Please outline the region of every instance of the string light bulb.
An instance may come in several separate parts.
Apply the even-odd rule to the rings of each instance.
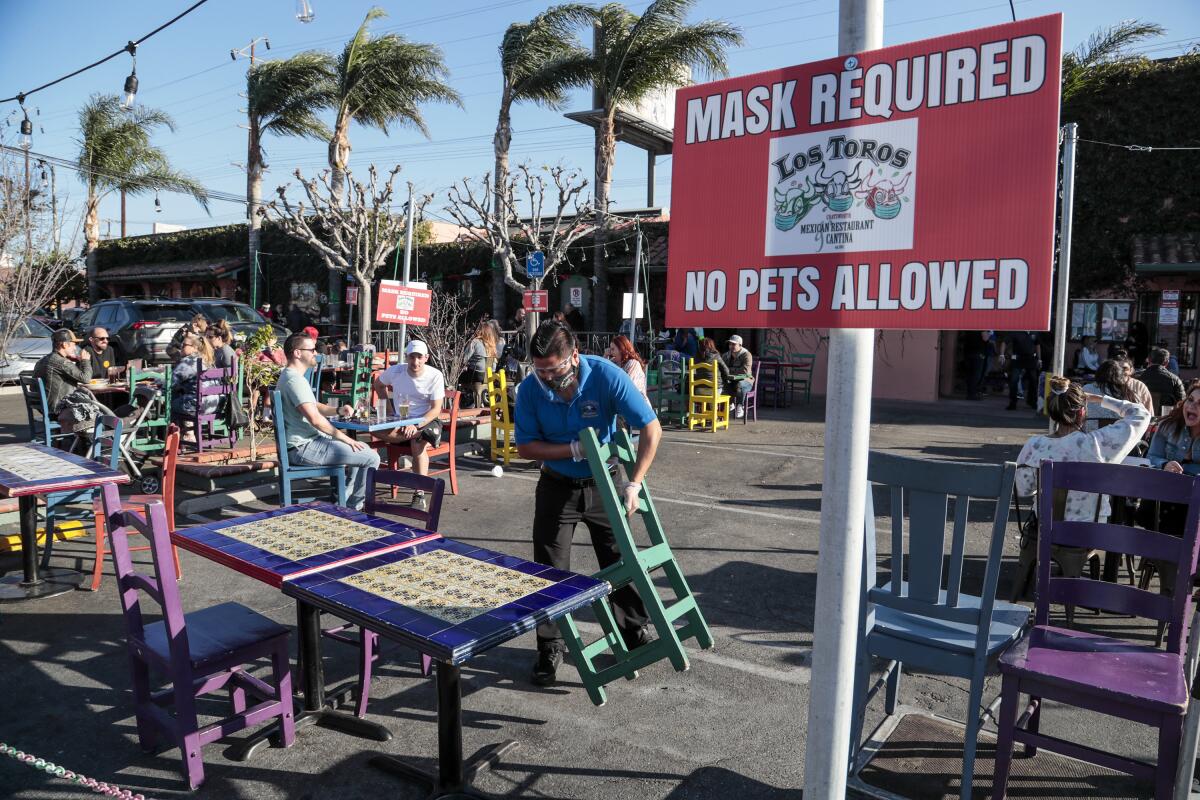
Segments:
[[[47,190],[49,187],[49,178],[47,172],[46,164],[44,160],[39,160],[38,163],[40,170],[40,182],[42,190]]]
[[[127,44],[126,50],[130,53],[132,60],[132,70],[130,75],[126,78],[123,91],[125,96],[119,106],[126,111],[132,110],[135,103],[138,86],[138,79],[136,73],[136,44],[131,41]]]
[[[310,3],[306,0],[297,0],[295,5],[296,11],[295,16],[298,21],[305,24],[310,23],[315,19],[315,14]]]
[[[29,150],[32,146],[32,138],[33,128],[32,123],[26,114],[20,124],[20,130],[19,145],[22,149]]]
[[[154,202],[155,208],[156,213],[162,213],[161,201],[160,200],[158,191],[156,188],[155,193],[155,198]]]

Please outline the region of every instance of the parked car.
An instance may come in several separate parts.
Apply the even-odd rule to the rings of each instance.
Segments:
[[[38,360],[52,351],[51,337],[52,329],[33,318],[15,323],[16,327],[4,353],[0,355],[0,382],[16,382],[21,372],[32,371]],[[6,324],[0,319],[0,325]]]
[[[116,298],[98,302],[77,318],[71,326],[78,336],[85,338],[93,327],[102,326],[109,332],[110,342],[119,360],[126,361],[132,358],[140,358],[151,364],[169,362],[166,350],[177,330],[197,313],[189,300]]]
[[[195,298],[190,301],[197,313],[202,313],[209,321],[226,320],[234,334],[235,346],[239,345],[248,337],[252,335],[264,325],[271,325],[275,330],[276,336],[281,344],[287,337],[290,331],[282,325],[273,322],[247,304],[220,298]]]
[[[55,330],[63,326],[63,320],[54,316],[49,309],[44,308],[40,308],[34,313],[33,318],[46,326],[52,330]]]

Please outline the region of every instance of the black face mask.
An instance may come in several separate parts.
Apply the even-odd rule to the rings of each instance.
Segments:
[[[536,377],[546,388],[554,392],[561,392],[566,390],[576,378],[578,373],[578,366],[574,366],[562,375],[549,379],[543,379],[540,375]]]

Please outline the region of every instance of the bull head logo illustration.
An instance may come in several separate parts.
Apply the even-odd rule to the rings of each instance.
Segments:
[[[860,198],[865,198],[865,204],[879,219],[893,219],[899,214],[902,208],[903,194],[912,175],[911,171],[905,174],[899,182],[883,179],[872,182],[873,168],[864,181],[865,187],[853,193]]]
[[[848,174],[840,170],[827,177],[825,173],[825,164],[821,166],[814,184],[818,194],[829,209],[838,212],[847,211],[852,205],[855,192],[862,183],[863,179],[859,175],[861,161],[855,167],[853,171]]]
[[[785,193],[776,189],[774,193],[775,211],[775,225],[780,230],[786,231],[792,228],[809,213],[819,200],[819,193],[813,185],[810,179],[806,178],[804,187],[792,187]]]

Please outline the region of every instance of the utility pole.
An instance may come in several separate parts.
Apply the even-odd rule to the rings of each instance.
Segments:
[[[57,254],[61,247],[61,233],[57,211],[56,180],[56,173],[54,165],[50,165],[49,169],[50,177],[50,182],[52,221],[52,228],[55,253]]]
[[[410,279],[410,270],[415,212],[413,197],[413,185],[411,181],[407,183],[408,190],[407,213],[405,232],[405,243],[402,278],[402,286],[407,287]],[[401,324],[400,343],[401,359],[405,357],[404,352],[407,336],[407,323]],[[367,333],[363,331],[364,338]]]
[[[629,319],[630,323],[630,332],[629,336],[636,349],[637,341],[637,334],[636,327],[641,318],[638,309],[642,255],[642,235],[639,216],[635,221],[636,236],[633,289]]]
[[[844,800],[846,793],[861,592],[874,333],[873,329],[830,329],[824,467],[819,538],[811,682],[803,795],[806,800]],[[839,53],[848,58],[882,47],[883,0],[839,0]]]
[[[262,162],[261,153],[261,132],[258,119],[250,107],[249,97],[247,97],[248,137],[248,152],[246,165],[247,181],[248,251],[248,263],[251,269],[249,284],[251,306],[257,310],[259,303],[259,253],[261,245],[261,229],[262,219],[259,212],[261,207],[261,181],[265,166]],[[251,70],[256,62],[256,47],[260,40],[269,51],[270,47],[269,38],[262,36],[254,39],[243,49],[231,49],[230,54],[232,60],[236,61],[239,56],[248,58]]]
[[[124,189],[120,189],[120,234],[121,238],[126,238],[126,193]]]
[[[1078,139],[1078,124],[1073,122],[1067,124],[1062,130],[1062,180],[1057,284],[1056,289],[1054,346],[1051,373],[1057,375],[1064,375],[1067,330],[1069,323],[1068,312],[1070,265],[1073,219],[1073,202],[1075,167],[1075,150]],[[1055,423],[1051,419],[1048,423],[1050,432],[1054,429]]]
[[[24,148],[24,220],[26,237],[25,264],[28,268],[32,263],[32,239],[31,216],[32,196],[29,148]]]

